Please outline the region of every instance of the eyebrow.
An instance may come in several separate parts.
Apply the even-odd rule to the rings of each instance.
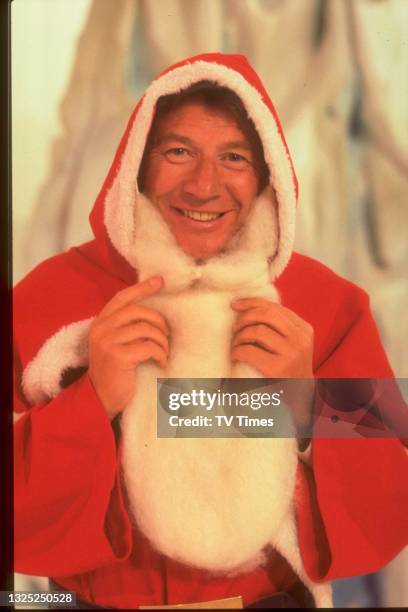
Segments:
[[[172,132],[167,132],[167,133],[157,138],[155,145],[158,145],[167,142],[171,141],[175,141],[183,143],[191,146],[195,146],[194,145],[193,141],[189,138],[185,136]]]
[[[243,149],[249,151],[253,150],[252,149],[249,143],[245,141],[239,140],[235,140],[237,141],[229,141],[222,144],[220,148],[225,150],[226,149],[231,149],[229,148],[236,149],[236,148]]]
[[[160,137],[155,141],[155,146],[172,141],[176,141],[188,145],[192,147],[196,146],[193,140],[187,137],[177,133],[173,132],[168,132]],[[245,141],[241,140],[235,140],[233,141],[228,141],[221,144],[219,148],[220,150],[235,149],[237,148],[242,150],[253,151],[249,143]]]

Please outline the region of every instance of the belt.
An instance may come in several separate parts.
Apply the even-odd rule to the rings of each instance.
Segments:
[[[303,585],[300,585],[301,589],[297,588],[289,593],[280,592],[264,598],[245,606],[246,609],[268,609],[315,608],[315,604],[313,598],[310,593]],[[242,596],[238,596],[204,602],[169,605],[149,605],[141,606],[137,609],[146,610],[173,609],[177,610],[190,609],[243,609]],[[106,607],[99,606],[86,601],[82,600],[77,597],[75,606],[70,606],[70,609],[106,609]],[[50,578],[49,581],[49,588],[51,592],[59,591],[64,593],[66,590]],[[61,606],[53,606],[50,604],[48,609],[61,609]]]

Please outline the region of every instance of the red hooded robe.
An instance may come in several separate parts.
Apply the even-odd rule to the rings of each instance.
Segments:
[[[369,299],[363,291],[314,260],[292,252],[294,211],[297,195],[297,183],[276,112],[256,73],[242,56],[201,55],[171,67],[154,82],[150,111],[145,96],[134,111],[91,215],[95,240],[45,261],[16,286],[14,299],[16,382],[15,412],[22,413],[15,427],[15,570],[33,575],[52,576],[63,587],[76,591],[80,598],[107,607],[136,607],[140,605],[196,602],[241,595],[245,604],[292,587],[298,579],[288,563],[277,553],[272,553],[268,564],[246,573],[226,578],[180,564],[158,553],[131,522],[120,472],[121,445],[86,372],[55,390],[48,380],[61,379],[61,367],[50,360],[37,383],[39,391],[36,395],[22,384],[22,376],[47,341],[73,323],[94,317],[117,292],[137,281],[137,272],[128,254],[126,241],[116,229],[132,217],[115,218],[114,204],[122,198],[124,186],[114,182],[124,159],[133,163],[132,176],[136,175],[157,97],[168,92],[169,74],[174,92],[206,77],[221,83],[225,82],[241,96],[261,136],[279,204],[281,238],[272,273],[282,304],[310,323],[315,330],[314,371],[316,377],[387,377],[393,375],[369,309]],[[299,545],[307,575],[316,582],[376,571],[390,561],[407,543],[408,459],[399,441],[390,439],[317,439],[313,441],[311,468],[300,460],[297,473],[296,505]],[[275,133],[268,146],[268,121],[273,123]],[[260,104],[269,117],[266,121],[256,114]],[[139,147],[132,150],[131,140],[139,140]],[[274,158],[277,139],[280,147],[278,158]],[[139,135],[133,129],[139,117]]]

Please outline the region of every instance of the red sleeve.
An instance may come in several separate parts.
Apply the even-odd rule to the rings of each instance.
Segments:
[[[122,496],[118,456],[113,429],[86,373],[51,401],[28,410],[21,397],[15,398],[15,412],[25,411],[14,426],[15,496],[15,571],[37,575],[61,576],[84,572],[128,556],[131,549],[131,527]]]
[[[408,544],[408,457],[404,448],[397,439],[334,439],[314,438],[312,445],[312,470],[301,463],[298,474],[300,483],[297,505],[300,544],[306,571],[313,580],[318,581],[368,573],[376,571],[393,559]],[[360,293],[360,306],[353,321],[343,333],[328,357],[316,371],[316,377],[388,377],[393,375],[381,344],[377,330],[369,309],[367,295]]]

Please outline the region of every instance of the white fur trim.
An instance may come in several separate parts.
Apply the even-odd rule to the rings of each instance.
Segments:
[[[89,318],[63,327],[46,341],[34,358],[25,368],[22,379],[22,385],[25,396],[32,405],[54,398],[61,390],[60,384],[62,375],[65,370],[86,365],[88,361],[88,331],[93,318]]]
[[[220,291],[233,291],[240,297],[254,296],[270,285],[268,266],[268,255],[276,250],[278,241],[278,231],[275,207],[271,207],[267,194],[263,193],[255,202],[247,222],[233,239],[227,252],[213,257],[200,266],[179,247],[170,229],[156,208],[142,193],[139,198],[139,204],[135,213],[136,220],[135,243],[132,250],[134,263],[138,271],[139,279],[143,280],[155,275],[161,275],[164,279],[164,293],[173,293],[187,289],[194,283],[204,287]],[[276,293],[273,300],[277,299]]]
[[[156,403],[150,392],[155,386],[157,373],[152,368],[143,368],[143,386],[122,419],[124,451],[123,464],[130,506],[138,525],[157,550],[180,562],[213,572],[226,574],[242,572],[264,560],[263,549],[275,541],[292,501],[297,462],[296,441],[292,438],[270,439],[230,438],[156,438]]]
[[[277,548],[312,592],[319,606],[331,606],[330,586],[311,583],[304,570],[297,540],[294,505],[294,498],[297,452],[296,439],[187,439],[157,438],[156,381],[158,376],[172,378],[254,378],[260,375],[246,364],[231,364],[230,351],[233,324],[237,316],[229,304],[237,297],[257,296],[278,301],[277,290],[270,282],[266,256],[270,244],[277,244],[277,224],[273,209],[264,193],[255,204],[249,219],[227,254],[215,257],[201,267],[181,250],[163,219],[148,199],[141,197],[137,211],[136,240],[131,252],[142,278],[159,273],[165,278],[165,290],[142,302],[165,315],[171,330],[171,349],[169,362],[165,371],[150,363],[142,364],[136,370],[136,394],[122,416],[123,453],[122,464],[131,510],[140,529],[159,551],[181,562],[229,576],[246,571],[268,561],[264,550],[270,544]],[[33,403],[53,397],[60,391],[61,373],[68,368],[87,364],[87,336],[92,319],[86,319],[63,328],[46,342],[24,373],[23,384],[27,396]]]
[[[331,583],[316,583],[310,580],[305,571],[298,544],[294,504],[292,503],[291,511],[288,514],[274,542],[275,547],[290,564],[295,572],[311,592],[314,598],[317,608],[326,607],[333,608],[332,591]]]
[[[165,290],[143,302],[164,314],[171,330],[171,352],[166,371],[150,364],[139,366],[136,375],[136,394],[122,418],[124,476],[133,515],[139,527],[158,550],[181,562],[228,575],[240,573],[265,561],[264,548],[269,544],[278,547],[305,583],[314,587],[305,574],[298,547],[293,506],[297,452],[295,439],[179,439],[157,438],[156,380],[158,376],[165,378],[255,378],[260,374],[245,364],[232,365],[229,357],[233,323],[237,315],[229,306],[236,297],[260,296],[278,302],[277,290],[270,283],[266,255],[277,245],[278,233],[275,211],[264,192],[257,200],[246,224],[226,254],[215,257],[201,267],[178,246],[174,237],[158,211],[148,199],[141,195],[135,215],[136,223],[134,258],[141,280],[158,273],[165,278]]]
[[[174,69],[155,80],[147,90],[130,133],[128,143],[122,158],[119,170],[105,201],[105,224],[112,244],[132,266],[137,267],[133,256],[134,234],[134,210],[140,197],[137,186],[137,175],[148,134],[154,114],[155,105],[159,97],[178,92],[197,82],[205,79],[213,81],[234,91],[240,97],[253,121],[263,143],[265,158],[270,170],[271,182],[278,200],[279,242],[278,248],[270,265],[270,275],[273,280],[282,272],[292,254],[294,239],[296,199],[292,171],[288,155],[272,113],[263,101],[259,92],[238,72],[219,64],[202,61],[198,61]]]
[[[165,477],[161,487],[170,487],[167,497],[170,505],[168,512],[177,512],[174,503],[174,484],[169,477],[172,472],[180,477],[180,471],[189,465],[195,481],[205,465],[204,457],[211,460],[215,467],[214,457],[231,456],[232,447],[236,446],[232,464],[225,467],[239,472],[237,456],[245,456],[245,448],[239,446],[243,441],[249,449],[248,458],[242,465],[251,478],[235,479],[235,487],[243,485],[246,493],[249,484],[268,490],[267,483],[259,481],[259,476],[268,477],[267,465],[273,465],[272,457],[278,458],[273,440],[187,440],[159,439],[155,437],[156,428],[155,405],[151,405],[153,383],[155,392],[156,376],[179,376],[180,365],[184,372],[188,366],[192,376],[214,377],[227,363],[212,359],[212,334],[206,333],[207,348],[200,345],[198,354],[179,352],[180,356],[185,355],[184,359],[176,365],[173,361],[169,370],[165,372],[148,364],[139,368],[138,376],[141,393],[136,395],[132,403],[135,409],[128,408],[123,417],[124,455],[123,464],[130,492],[143,491],[143,504],[131,494],[131,502],[134,514],[141,529],[160,550],[165,547],[167,553],[183,562],[187,553],[190,563],[209,565],[213,572],[231,576],[248,571],[268,561],[261,547],[263,531],[271,536],[269,540],[288,561],[300,578],[313,594],[317,607],[332,607],[331,584],[316,584],[309,580],[304,570],[298,547],[292,498],[294,484],[293,463],[295,452],[285,448],[285,457],[277,463],[285,466],[285,470],[278,470],[279,479],[274,481],[274,490],[281,503],[281,513],[286,517],[272,537],[273,526],[265,515],[259,529],[259,514],[251,524],[257,527],[258,546],[252,537],[247,538],[243,546],[238,534],[251,533],[243,528],[238,529],[239,520],[235,520],[233,532],[235,547],[232,541],[227,542],[222,558],[217,553],[214,561],[214,549],[218,546],[216,532],[212,529],[212,541],[204,552],[201,545],[196,550],[180,551],[180,538],[177,530],[169,529],[170,543],[165,537],[165,542],[159,541],[157,533],[151,534],[152,525],[156,528],[157,514],[145,510],[146,499],[146,486],[158,480],[143,466],[147,452],[156,458],[160,458],[169,446],[176,444],[173,458],[178,458],[178,463]],[[61,391],[60,382],[62,374],[65,370],[87,364],[87,337],[92,318],[73,323],[63,328],[48,340],[27,367],[23,376],[23,387],[28,400],[34,404],[54,397]],[[252,377],[257,374],[250,368],[241,363],[234,371],[228,371],[229,376]],[[167,307],[166,316],[171,319],[180,318],[180,300],[185,301],[185,296]],[[237,494],[230,492],[232,516],[236,515]],[[202,357],[203,350],[207,357],[196,370],[190,370]],[[254,497],[248,506],[248,512],[254,517]],[[254,473],[248,472],[248,461],[251,457]],[[149,305],[158,307],[157,298],[151,298]],[[197,312],[196,300],[192,300],[190,308]],[[220,516],[218,530],[227,518]],[[261,514],[265,511],[264,498],[260,507]],[[285,504],[289,504],[286,512],[282,512]],[[191,341],[187,330],[185,340]],[[179,523],[184,533],[185,523]],[[271,286],[270,300],[275,289]],[[163,464],[158,472],[163,475]],[[190,455],[190,463],[184,460]],[[194,465],[194,457],[200,458]],[[133,469],[136,461],[139,469]],[[206,299],[214,299],[208,294]],[[161,512],[166,511],[161,504]],[[208,557],[203,561],[205,552]],[[239,556],[236,552],[239,544]]]
[[[177,378],[259,377],[259,373],[246,367],[245,374],[240,364],[231,364],[230,355],[232,328],[237,316],[230,306],[234,292],[193,288],[173,295],[157,294],[144,302],[163,313],[171,330],[171,351],[168,365],[164,371],[154,365],[145,364],[136,371],[136,395],[122,416],[124,475],[132,511],[140,528],[159,551],[186,564],[204,568],[213,572],[236,572],[254,564],[265,546],[272,542],[290,508],[294,492],[297,457],[295,439],[251,439],[245,438],[203,439],[157,438],[156,377]],[[275,289],[269,284],[265,273],[263,293],[272,300]]]
[[[147,363],[138,370],[139,387],[143,393],[133,399],[134,409],[128,408],[123,415],[124,455],[123,462],[128,487],[133,491],[145,491],[145,487],[157,482],[157,478],[149,478],[143,466],[145,448],[154,457],[161,457],[171,444],[176,445],[174,458],[178,458],[178,465],[173,465],[173,473],[177,474],[189,464],[195,482],[205,466],[204,455],[216,466],[215,457],[231,455],[232,448],[243,439],[227,440],[172,440],[155,438],[155,403],[151,414],[152,382],[155,388],[156,376],[174,376],[181,365],[184,372],[188,366],[193,376],[214,377],[226,364],[210,358],[212,352],[212,334],[203,335],[208,344],[207,348],[201,344],[196,355],[190,352],[179,365],[173,362],[166,373]],[[23,376],[23,387],[28,400],[34,404],[54,397],[61,391],[60,382],[62,374],[65,370],[87,364],[87,337],[92,317],[64,327],[47,341],[27,367]],[[293,462],[295,455],[289,448],[291,440],[279,465],[285,465],[285,470],[278,470],[278,480],[274,480],[275,490],[278,482],[281,511],[285,518],[270,540],[291,565],[300,578],[313,594],[317,607],[332,607],[331,584],[316,584],[309,580],[304,570],[298,547],[292,498],[294,485]],[[214,562],[214,549],[218,546],[216,534],[212,531],[212,542],[205,552],[212,557],[210,565],[213,572],[231,576],[251,570],[267,561],[267,557],[252,538],[247,538],[242,550],[239,534],[250,533],[247,528],[232,531],[236,545],[230,540],[227,544],[221,560],[218,554]],[[255,492],[255,485],[267,490],[266,483],[258,480],[269,476],[266,468],[273,465],[272,457],[278,458],[273,440],[243,440],[248,449],[248,459],[252,459],[253,474],[249,471],[248,460],[244,461],[243,466],[249,478],[235,479],[235,487],[253,485],[251,490]],[[134,506],[136,499],[131,494],[131,504],[139,525],[158,548],[157,534],[149,533],[158,516],[145,511],[146,495],[142,504]],[[181,551],[178,532],[170,529],[170,542],[166,540],[164,545],[179,561],[185,561],[185,552]],[[255,519],[248,524],[257,526],[257,537],[262,543],[262,532],[271,534],[273,530],[268,517],[263,516],[262,527]],[[171,491],[166,494],[170,505],[168,512],[177,512],[174,502],[174,485],[169,478],[169,471],[162,482],[162,487],[170,486]],[[242,364],[229,372],[229,376],[253,377],[257,374],[250,368]],[[191,556],[196,557],[196,563],[209,565],[208,557],[203,561],[203,548],[199,545],[196,550],[187,552],[191,564]],[[167,306],[166,316],[171,319],[180,318],[180,302]],[[232,454],[233,462],[226,468],[238,471],[237,454]],[[191,370],[192,364],[197,364],[205,350],[206,358],[196,370]],[[235,514],[237,496],[230,492],[232,508]],[[237,446],[238,456],[245,457],[245,448]],[[251,499],[248,510],[254,517],[254,506]],[[197,311],[195,299],[190,305],[191,311]],[[218,530],[227,518],[220,516]],[[236,551],[239,544],[239,556],[229,557]],[[264,513],[265,508],[263,499],[259,510]],[[239,523],[239,517],[233,524],[236,530]],[[185,460],[187,455],[192,459],[188,464]],[[139,479],[143,479],[143,486],[138,486]],[[287,503],[287,513],[282,511]],[[137,460],[138,470],[133,469]],[[269,298],[273,298],[273,286]],[[145,407],[144,411],[139,410],[140,405]],[[207,293],[207,300],[213,298]],[[16,421],[23,415],[16,415]],[[185,532],[184,524],[179,524]],[[211,501],[204,498],[205,504]],[[154,302],[149,305],[158,307]]]

